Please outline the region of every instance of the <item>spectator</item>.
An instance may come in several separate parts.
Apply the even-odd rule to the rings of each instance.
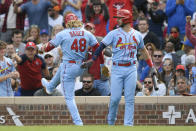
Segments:
[[[41,30],[43,29],[47,29],[47,30],[49,29],[48,24],[48,10],[52,5],[53,4],[57,4],[56,5],[59,3],[55,0],[49,0],[51,1],[45,0],[32,0],[30,1],[29,1],[25,3],[20,6],[19,6],[17,2],[14,7],[14,11],[17,13],[25,12],[27,14],[30,26],[33,25],[38,25],[38,26]],[[52,2],[52,4],[50,3]]]
[[[12,34],[12,42],[14,46],[15,50],[15,52],[19,55],[20,55],[24,54],[25,50],[25,45],[26,44],[22,43],[23,35],[22,31],[18,30],[14,30]]]
[[[174,43],[175,52],[176,51],[181,50],[182,46],[179,33],[179,28],[177,27],[172,27],[170,32],[169,39],[168,41],[172,41],[170,42]]]
[[[173,64],[174,68],[178,65],[181,64],[181,56],[175,52],[174,47],[174,45],[171,41],[167,41],[165,45],[165,51],[164,49],[165,53],[163,60],[163,61],[167,58],[171,59],[172,60],[174,65]]]
[[[186,35],[189,40],[192,44],[194,47],[196,52],[196,36],[195,35],[191,33],[191,26],[190,22],[191,20],[191,16],[187,16],[186,21]],[[192,23],[193,26],[196,26],[194,25],[196,22],[194,24]],[[192,27],[195,28],[194,31],[195,29],[196,31],[196,27]],[[196,54],[195,53],[195,55],[196,55]],[[196,56],[195,57],[196,59]]]
[[[88,72],[93,75],[94,83],[93,82],[94,88],[96,88],[102,96],[106,96],[110,95],[110,91],[109,74],[109,69],[108,72],[107,71],[108,75],[109,76],[105,76],[101,73],[103,68],[107,68],[104,64],[104,56],[102,53],[97,59],[97,60],[93,62],[92,66],[88,69]],[[95,28],[94,24],[90,23],[88,23],[85,25],[85,29],[89,31],[93,34],[94,34],[95,30]],[[92,52],[93,52],[96,50],[92,48],[89,48],[89,50],[87,54],[89,60],[90,59],[92,58]],[[111,56],[111,51],[107,53],[110,54],[110,58]],[[107,50],[103,51],[106,52],[106,51]]]
[[[49,34],[47,30],[45,29],[43,29],[40,33],[41,42],[38,46],[37,44],[39,55],[42,56],[43,59],[45,55],[45,53],[41,51],[41,47],[46,44],[48,43],[49,39]],[[56,48],[50,51],[51,55],[52,54],[54,58],[54,63],[56,64],[60,62],[59,59],[60,59],[61,51],[60,47],[59,47],[57,48]]]
[[[11,59],[12,59],[12,56],[15,52],[16,54],[14,47],[14,45],[12,44],[8,44],[6,47],[6,55],[5,56]]]
[[[161,44],[158,38],[153,32],[149,31],[149,29],[148,20],[145,18],[140,18],[138,22],[138,26],[139,30],[142,35],[143,41],[144,39],[144,44],[151,43],[153,43],[157,49],[160,49],[161,45]]]
[[[194,0],[167,0],[166,7],[166,12],[165,12],[168,18],[168,27],[167,31],[169,35],[172,27],[176,27],[176,25],[179,29],[180,35],[180,39],[182,40],[184,39],[185,31],[186,18],[185,17],[189,15],[193,16],[192,15],[194,11],[195,7],[195,5]]]
[[[41,42],[40,39],[40,30],[38,26],[36,25],[31,25],[31,26],[24,38],[24,42],[26,43],[27,42],[34,42],[35,44],[39,44]]]
[[[0,96],[13,96],[14,94],[11,83],[11,79],[15,79],[19,77],[19,75],[17,71],[15,71],[15,67],[11,59],[8,58],[4,56],[6,52],[6,45],[8,44],[4,43],[6,42],[0,41]]]
[[[50,52],[49,52],[44,55],[44,59],[46,63],[47,68],[48,66],[49,74],[49,78],[47,79],[51,79],[52,78],[52,74],[53,70],[55,67],[53,54]]]
[[[162,66],[162,62],[164,55],[162,51],[160,50],[155,50],[152,57],[152,61],[154,65],[154,66],[157,70],[160,74],[163,70]],[[145,78],[149,75],[150,71],[150,67],[147,65],[142,72],[140,79],[141,82],[143,82]]]
[[[151,20],[150,18],[149,23],[149,30],[156,34],[158,37],[161,43],[160,49],[163,49],[163,41],[164,43],[163,36],[163,32],[162,27],[163,29],[163,23],[166,18],[164,11],[162,10],[158,7],[159,5],[159,0],[154,0],[151,4],[150,2],[150,7],[149,12]]]
[[[24,24],[25,14],[23,13],[18,14],[14,13],[14,5],[17,4],[17,1],[13,0],[2,0],[0,4],[0,14],[5,14],[5,16],[3,24],[2,31],[0,39],[7,42],[11,43],[11,36],[14,30],[17,29],[23,30],[24,28]],[[28,0],[22,0],[22,1],[20,0],[22,4],[26,2]]]
[[[192,67],[192,84],[190,90],[190,94],[196,95],[196,67],[194,67],[196,66]]]
[[[185,57],[185,66],[186,68],[185,73],[185,77],[190,80],[192,76],[191,75],[192,67],[195,66],[195,56],[191,55],[189,55]]]
[[[97,36],[99,36],[104,37],[106,34],[106,25],[109,18],[109,12],[107,7],[105,3],[104,4],[104,0],[99,0],[93,1],[91,4],[90,0],[88,0],[87,6],[86,7],[85,14],[86,18],[85,16],[87,22],[90,22],[94,24],[95,26],[95,31],[94,35]],[[92,7],[89,6],[92,4]]]
[[[188,81],[187,78],[186,78],[182,76],[180,77],[178,77],[176,83],[176,94],[175,95],[177,96],[185,94],[189,94],[189,88],[190,86]]]
[[[52,40],[56,35],[56,34],[64,29],[65,28],[61,25],[55,25],[52,30],[51,37]]]
[[[134,0],[134,4],[137,8],[139,13],[140,12],[143,12],[145,16],[147,13],[147,7],[148,1],[146,0]]]
[[[46,44],[49,40],[49,34],[48,30],[44,29],[42,31],[41,29],[40,35],[40,39],[41,43]]]
[[[187,55],[188,57],[188,55],[192,48],[193,50],[194,46],[189,42],[191,41],[186,41],[182,44],[184,45],[184,50],[183,48],[184,53],[181,57],[181,64],[184,65],[185,65],[185,59]]]
[[[49,14],[49,25],[52,29],[55,25],[63,25],[63,17],[60,13],[59,15],[60,11],[60,6],[56,5],[58,6],[54,6],[54,7],[50,9]]]
[[[140,78],[140,77],[142,73],[142,72],[147,65],[146,60],[145,62],[144,57],[142,54],[140,57],[139,55],[138,68],[137,67],[138,74],[138,78]],[[153,56],[153,52],[157,49],[156,48],[153,43],[147,43],[145,46],[148,52],[151,57]]]
[[[107,25],[107,32],[108,32],[114,29],[115,27],[116,29],[117,21],[114,17],[113,19],[113,16],[117,15],[118,10],[122,9],[126,9],[130,11],[132,15],[132,8],[134,0],[105,0],[105,4],[106,3],[109,10],[110,19],[109,20],[109,25]]]
[[[174,43],[170,42],[172,41],[167,41],[165,45],[164,53],[165,53],[163,60],[165,60],[165,58],[169,58],[172,59],[172,54],[176,53],[175,52],[174,47]]]
[[[79,19],[80,20],[82,21],[82,13],[81,12],[82,0],[62,0],[61,3],[61,7],[63,11],[64,16],[66,14],[68,13],[66,12],[71,12],[75,14]]]
[[[161,82],[162,80],[165,84],[168,89],[169,80],[170,81],[172,79],[174,72],[173,73],[174,65],[172,61],[172,59],[166,58],[163,62],[163,70],[160,74]]]
[[[82,82],[83,84],[82,89],[76,90],[75,92],[75,96],[100,96],[100,95],[99,91],[95,88],[93,88],[93,76],[89,74],[84,74],[82,77]]]
[[[182,65],[178,65],[177,64],[175,73],[172,78],[169,82],[168,86],[167,95],[172,96],[174,96],[176,91],[176,89],[175,91],[177,77],[179,77],[184,76],[185,78],[185,67]]]
[[[153,81],[151,77],[146,77],[144,81],[144,85],[143,86],[142,91],[137,93],[136,96],[164,96],[166,93],[166,88],[167,87],[163,86],[158,87],[158,88],[157,92],[155,89],[154,91],[154,85]]]
[[[17,66],[18,70],[20,74],[21,82],[21,96],[33,96],[34,93],[38,90],[42,88],[41,80],[42,76],[42,72],[46,78],[47,77],[49,76],[49,73],[46,66],[45,62],[40,56],[36,55],[36,51],[37,47],[36,47],[35,43],[31,42],[28,42],[26,45],[25,52],[26,53],[20,56],[19,56],[16,54],[15,54],[12,56],[16,61],[18,65]]]

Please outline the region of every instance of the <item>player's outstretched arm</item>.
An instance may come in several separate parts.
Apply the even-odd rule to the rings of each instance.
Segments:
[[[144,57],[145,60],[149,67],[152,68],[151,71],[152,74],[157,74],[157,72],[153,64],[150,56],[146,48],[144,47],[145,48],[141,49],[141,52]]]
[[[45,44],[41,47],[41,51],[44,52],[49,52],[51,50],[55,48],[55,46],[54,46],[49,42]]]
[[[81,65],[81,68],[86,68],[92,65],[93,61],[95,61],[103,50],[106,46],[105,45],[101,43],[100,45],[95,51],[92,57],[93,58],[87,61],[82,63],[84,64]]]

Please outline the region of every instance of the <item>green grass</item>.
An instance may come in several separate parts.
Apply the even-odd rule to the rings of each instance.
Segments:
[[[90,125],[86,126],[86,125],[81,127],[77,126],[67,125],[68,126],[64,125],[66,126],[26,126],[22,127],[10,126],[0,126],[0,131],[196,131],[196,126],[136,126],[132,127],[122,126],[116,126],[100,125],[94,126],[96,125],[88,126]]]

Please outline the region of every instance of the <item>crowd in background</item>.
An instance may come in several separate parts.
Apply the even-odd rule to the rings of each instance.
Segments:
[[[186,22],[186,16],[191,16],[190,29],[191,34],[196,37],[196,0],[0,0],[0,77],[0,96],[44,96],[48,95],[41,84],[41,80],[47,81],[52,79],[56,72],[61,62],[62,53],[60,47],[56,48],[49,52],[42,52],[41,47],[54,37],[59,32],[65,29],[64,24],[64,15],[70,12],[74,13],[84,24],[84,28],[94,34],[99,43],[107,33],[114,29],[119,28],[116,19],[112,17],[117,13],[119,9],[128,9],[132,14],[132,27],[140,32],[144,41],[146,48],[151,56],[154,65],[158,73],[157,77],[158,79],[157,90],[155,90],[152,76],[150,74],[150,68],[145,61],[142,55],[139,52],[137,65],[138,69],[138,78],[136,92],[136,96],[167,96],[190,95],[196,95],[196,84],[195,45],[187,36],[186,30],[189,28]],[[110,96],[110,73],[112,64],[111,53],[111,48],[106,48],[100,58],[96,60],[94,64],[89,68],[85,72],[81,77],[76,79],[75,88],[75,96]],[[58,85],[55,92],[51,95],[58,96],[62,95],[61,85]],[[88,49],[87,59],[91,58],[94,49]],[[108,75],[104,77],[101,73],[103,68],[108,69]]]

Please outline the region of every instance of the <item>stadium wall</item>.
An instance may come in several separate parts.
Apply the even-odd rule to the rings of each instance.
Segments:
[[[0,125],[19,125],[17,126],[25,125],[62,125],[73,124],[69,113],[63,97],[55,97],[49,96],[51,97],[11,97],[13,98],[5,97],[0,97]],[[135,125],[196,125],[196,96],[175,96],[173,97],[135,97]],[[107,124],[107,117],[109,101],[109,97],[76,97],[76,102],[82,119],[85,125]],[[124,100],[123,96],[119,106],[118,119],[116,124],[121,125],[123,124],[124,110]]]

